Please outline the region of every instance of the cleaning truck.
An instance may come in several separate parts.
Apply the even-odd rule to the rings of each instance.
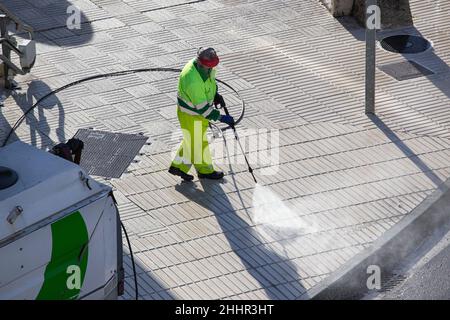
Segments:
[[[120,218],[111,188],[91,178],[81,167],[74,163],[19,141],[0,148],[0,299],[115,299],[123,293],[124,275],[122,261],[122,239]]]

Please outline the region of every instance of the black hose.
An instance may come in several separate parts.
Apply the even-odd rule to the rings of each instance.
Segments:
[[[20,125],[29,113],[40,103],[51,96],[71,87],[85,82],[103,78],[113,77],[137,73],[144,72],[176,72],[178,73],[182,71],[181,69],[171,68],[144,68],[142,69],[136,69],[128,70],[96,75],[84,78],[65,85],[48,93],[39,99],[38,99],[36,103],[27,110],[24,113],[16,122],[11,129],[2,145],[3,148],[7,143],[11,136]],[[138,288],[137,277],[134,259],[130,241],[125,227],[121,220],[121,226],[124,231],[130,252],[134,276],[135,288],[135,299],[138,300]],[[238,96],[242,103],[241,110],[241,114],[235,122],[236,125],[243,119],[245,111],[245,103],[236,90],[225,82],[218,79],[216,79],[217,81],[230,89]],[[231,125],[223,128],[219,128],[223,131],[231,129]]]
[[[135,290],[135,300],[138,300],[139,295],[138,292],[138,288],[137,275],[135,265],[134,256],[133,258],[133,253],[130,241],[128,235],[128,234],[124,225],[122,222],[123,221],[120,221],[122,229],[123,229],[128,245],[130,251],[130,255],[132,263],[133,272],[134,276]]]
[[[71,87],[85,82],[103,78],[113,77],[137,73],[144,72],[176,72],[178,73],[182,71],[181,69],[173,68],[144,68],[140,69],[136,69],[128,70],[96,75],[84,78],[73,82],[63,86],[48,93],[42,97],[32,106],[18,119],[9,132],[5,140],[2,145],[3,148],[9,140],[11,136],[20,125],[29,113],[40,103],[51,96]],[[230,89],[239,97],[242,102],[241,110],[241,114],[235,122],[236,125],[243,119],[245,111],[245,103],[237,91],[225,82],[219,79],[215,79],[220,83],[224,85]],[[229,129],[232,127],[228,126],[220,130],[224,131]]]
[[[220,130],[225,131],[229,129],[233,129],[234,131],[233,127],[241,122],[244,116],[246,105],[245,107],[245,102],[239,94],[233,87],[229,85],[225,82],[220,80],[221,79],[216,79],[216,81],[222,84],[230,89],[238,96],[242,103],[240,116],[235,121],[233,126],[228,125],[228,126]],[[226,110],[228,109],[223,108]]]

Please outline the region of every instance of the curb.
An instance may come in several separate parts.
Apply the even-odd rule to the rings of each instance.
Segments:
[[[370,265],[380,266],[382,279],[394,269],[402,259],[406,258],[413,251],[437,228],[443,224],[450,221],[450,178],[443,183],[439,187],[408,215],[374,242],[372,246],[357,255],[308,292],[309,299],[316,300],[325,300],[358,299],[369,291],[366,284],[370,274],[366,273]]]

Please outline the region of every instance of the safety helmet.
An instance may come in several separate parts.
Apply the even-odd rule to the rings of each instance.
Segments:
[[[210,47],[205,49],[201,47],[200,49],[199,47],[197,54],[197,58],[200,64],[209,68],[213,68],[217,66],[219,63],[219,58],[216,53],[215,49],[214,49]]]

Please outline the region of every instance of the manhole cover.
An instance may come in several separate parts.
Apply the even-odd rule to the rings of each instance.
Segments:
[[[423,37],[410,35],[396,35],[394,36],[387,37],[381,40],[381,45],[385,50],[396,53],[411,54],[423,52],[427,50],[431,47],[431,43]]]
[[[84,143],[84,148],[80,165],[88,174],[93,175],[101,176],[109,178],[119,178],[128,167],[147,140],[147,137],[140,135],[116,133],[86,129],[79,129],[74,137],[82,140]]]
[[[411,79],[423,76],[427,76],[435,73],[432,72],[432,71],[417,63],[413,61],[402,61],[404,62],[393,63],[379,66],[378,68],[389,75],[400,81]]]

